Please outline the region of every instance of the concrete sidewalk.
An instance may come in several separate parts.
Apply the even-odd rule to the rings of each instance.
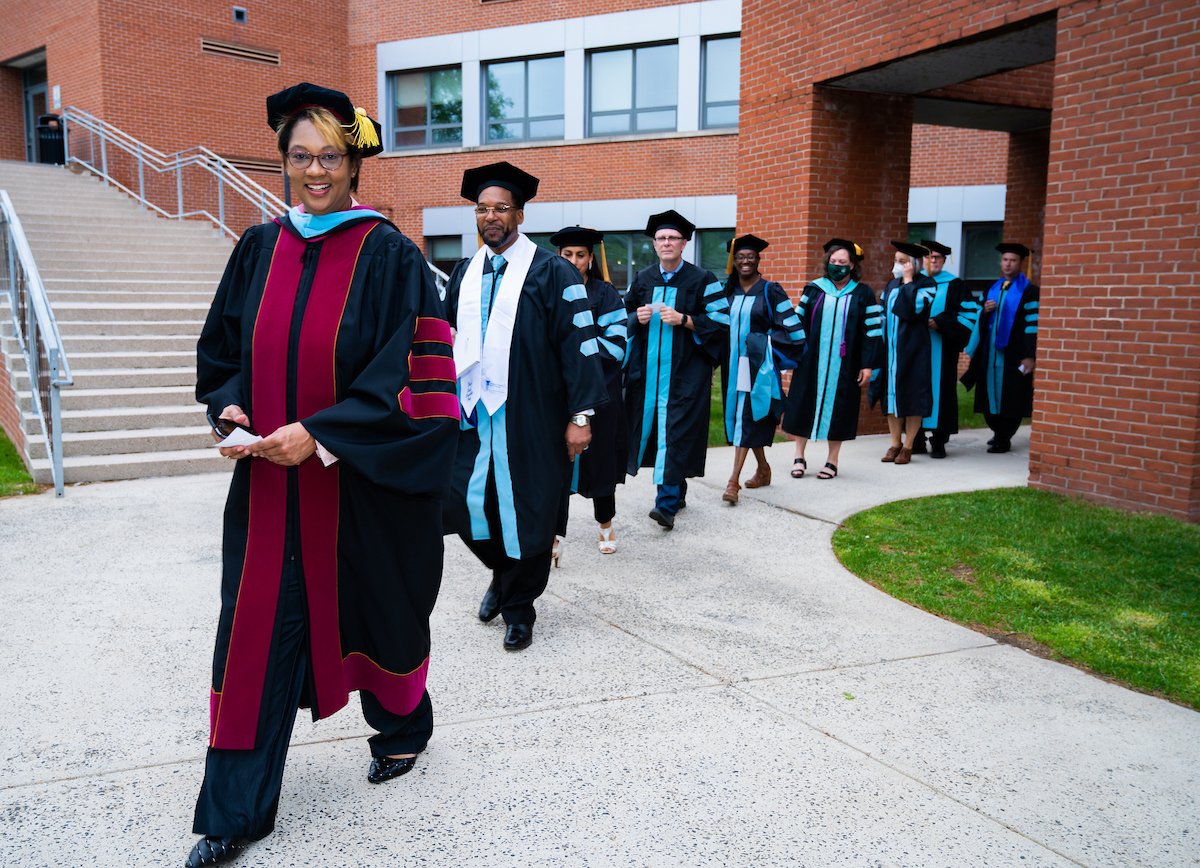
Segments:
[[[618,554],[597,553],[589,503],[576,498],[567,553],[540,605],[534,645],[518,655],[501,651],[502,627],[480,624],[474,615],[488,576],[457,540],[448,538],[445,577],[433,623],[434,647],[429,687],[439,722],[434,738],[413,774],[378,788],[366,783],[367,731],[355,703],[328,721],[298,720],[275,835],[249,849],[236,865],[806,865],[1200,865],[1200,715],[1026,653],[902,604],[849,575],[831,554],[830,537],[838,519],[877,503],[925,493],[1024,484],[1027,434],[1008,455],[985,455],[980,431],[954,438],[947,461],[917,457],[907,468],[881,465],[882,437],[846,444],[837,481],[817,481],[825,445],[813,444],[805,480],[790,480],[791,444],[773,446],[774,483],[733,508],[720,503],[732,450],[711,450],[707,479],[694,481],[675,531],[667,535],[645,517],[654,495],[645,473],[618,492]],[[0,865],[181,865],[192,842],[191,814],[203,767],[212,643],[217,613],[219,531],[227,478],[213,475],[103,484],[0,502],[1,653]]]

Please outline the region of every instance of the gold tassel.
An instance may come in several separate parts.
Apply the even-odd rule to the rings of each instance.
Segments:
[[[364,108],[355,107],[355,117],[352,123],[348,125],[349,129],[347,136],[348,141],[359,149],[369,149],[379,145],[380,141],[373,125]]]
[[[856,243],[854,243],[854,246],[857,258],[862,259],[863,257],[863,251],[861,247]]]
[[[736,227],[733,236],[730,241],[726,267],[725,271],[727,275],[733,275],[733,259],[734,255],[733,240],[737,238]]]
[[[611,283],[611,281],[608,269],[605,249],[603,240],[599,241],[600,249],[600,254],[602,278],[606,283]]]

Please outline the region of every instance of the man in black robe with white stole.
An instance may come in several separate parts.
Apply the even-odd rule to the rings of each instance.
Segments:
[[[961,381],[969,388],[975,387],[975,411],[983,414],[994,435],[988,447],[988,453],[1005,453],[1011,448],[1011,440],[1023,418],[1032,415],[1033,385],[1041,290],[1021,272],[1021,263],[1030,253],[1024,244],[1006,242],[997,245],[996,250],[1001,253],[1001,277],[984,294],[976,327],[966,350],[972,361]]]
[[[650,216],[645,234],[653,239],[659,262],[638,272],[626,296],[628,342],[625,396],[630,445],[628,473],[636,474],[639,467],[652,467],[657,488],[656,503],[649,516],[666,530],[673,529],[677,512],[686,505],[686,478],[704,475],[710,414],[712,371],[724,356],[729,324],[729,302],[723,285],[709,272],[682,260],[683,251],[696,226],[674,210]]]
[[[449,317],[456,330],[455,353],[462,421],[451,494],[445,508],[446,530],[457,534],[494,575],[480,605],[479,618],[487,623],[500,613],[507,626],[503,647],[516,652],[531,644],[536,600],[546,588],[559,506],[570,481],[571,462],[590,442],[590,414],[607,400],[595,325],[578,269],[562,258],[540,248],[518,231],[525,202],[535,196],[539,180],[504,161],[464,172],[461,195],[476,204],[477,226],[485,246],[453,269],[448,286]]]

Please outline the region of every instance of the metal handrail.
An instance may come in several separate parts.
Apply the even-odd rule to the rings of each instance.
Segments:
[[[60,389],[74,384],[69,364],[43,282],[19,218],[6,191],[0,189],[0,241],[4,249],[0,267],[3,284],[9,295],[15,332],[25,358],[30,384],[31,405],[38,416],[51,460],[52,476],[56,494],[62,496],[64,481]]]
[[[237,240],[245,226],[233,223],[228,213],[236,210],[237,196],[258,213],[258,222],[266,222],[288,210],[285,203],[216,153],[200,145],[170,154],[164,154],[109,123],[77,107],[66,107],[62,114],[65,158],[68,166],[78,165],[95,174],[108,185],[117,187],[143,206],[171,219],[183,220],[192,217],[207,219],[228,236]],[[185,203],[184,171],[193,168],[215,180],[215,190],[203,190],[201,203]],[[174,172],[174,202],[167,205],[161,195],[156,202],[147,187],[164,187],[153,184],[155,176]],[[122,154],[133,160],[118,161]],[[227,201],[227,193],[235,195],[233,201]],[[153,173],[147,181],[147,168]]]

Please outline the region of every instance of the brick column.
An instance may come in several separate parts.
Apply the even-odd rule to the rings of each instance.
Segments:
[[[1049,130],[1037,130],[1029,132],[1013,133],[1009,135],[1006,182],[1007,186],[1004,225],[1004,240],[1026,244],[1032,252],[1029,265],[1033,282],[1040,282],[1045,214],[1047,176],[1049,153]]]
[[[1200,66],[1200,37],[1193,0],[1117,0],[1067,5],[1060,10],[1048,180],[1037,381],[1031,450],[1031,484],[1038,488],[1081,495],[1092,500],[1200,520],[1200,314],[1195,291],[1200,282],[1196,219],[1200,211],[1200,92],[1194,71]]]
[[[743,110],[739,140],[738,232],[752,232],[772,241],[764,257],[763,274],[782,283],[795,298],[805,283],[817,277],[822,244],[831,237],[845,237],[860,243],[865,253],[863,280],[879,293],[890,277],[893,250],[888,240],[906,237],[913,107],[909,98],[852,92],[810,86],[781,101],[756,92],[756,87],[774,87],[768,70],[758,79],[747,55],[743,61],[743,99],[750,107]],[[867,410],[865,403],[860,417],[860,433],[882,433],[887,428],[879,409]]]

